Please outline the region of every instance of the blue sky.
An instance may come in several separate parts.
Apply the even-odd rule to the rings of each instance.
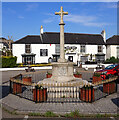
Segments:
[[[106,33],[106,37],[108,38],[116,34],[117,34],[117,3],[103,2],[75,2],[73,3],[59,2],[12,2],[3,2],[2,5],[2,36],[8,39],[8,35],[13,37],[14,42],[15,41],[27,35],[39,35],[40,33],[40,26],[42,25],[44,29],[44,32],[59,32],[60,30],[59,24],[60,20],[60,16],[55,15],[55,12],[59,12],[60,11],[60,7],[63,6],[64,11],[68,11],[69,15],[65,16],[64,17],[65,26],[64,30],[65,32],[78,33],[79,33],[100,34],[103,29],[105,29]]]

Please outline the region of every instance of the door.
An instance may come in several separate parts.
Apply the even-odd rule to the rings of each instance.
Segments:
[[[68,56],[68,61],[73,62],[73,56]]]

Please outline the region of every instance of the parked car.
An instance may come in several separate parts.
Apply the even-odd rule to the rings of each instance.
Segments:
[[[102,78],[102,80],[108,78],[113,75],[117,75],[118,77],[119,73],[119,64],[112,64],[114,65],[110,65],[108,66],[104,69],[97,71],[94,72],[99,73],[100,73]]]

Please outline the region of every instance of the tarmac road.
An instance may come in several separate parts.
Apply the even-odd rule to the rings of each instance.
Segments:
[[[6,82],[10,80],[10,77],[13,77],[19,74],[26,73],[26,71],[25,70],[21,70],[17,71],[13,70],[15,71],[4,71],[0,72],[2,76],[1,75],[2,79],[2,83]],[[90,78],[92,78],[93,73],[92,69],[91,69],[87,71],[84,70],[77,67],[73,67],[76,69],[82,74],[82,78],[85,80],[88,80],[89,82]],[[39,71],[44,71],[45,74],[48,70],[36,70]]]

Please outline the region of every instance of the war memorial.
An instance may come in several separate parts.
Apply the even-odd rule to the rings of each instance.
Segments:
[[[45,74],[40,71],[24,73],[23,74],[19,74],[15,76],[10,78],[9,85],[9,93],[8,97],[9,101],[8,100],[4,98],[3,101],[4,104],[8,105],[8,104],[15,108],[19,113],[28,112],[26,113],[35,112],[39,112],[43,113],[47,111],[50,111],[58,113],[58,109],[60,113],[68,113],[76,110],[81,114],[85,113],[86,114],[95,114],[99,113],[103,114],[105,113],[110,114],[113,108],[108,108],[110,109],[102,108],[106,101],[105,97],[109,97],[110,95],[114,94],[114,100],[116,95],[117,89],[117,82],[118,76],[114,76],[104,80],[102,80],[101,76],[97,74],[93,74],[93,78],[92,82],[83,79],[81,74],[79,70],[77,71],[74,70],[74,63],[70,62],[65,59],[64,44],[65,44],[64,37],[64,28],[65,22],[64,24],[63,17],[64,15],[68,15],[68,12],[64,12],[62,6],[59,12],[55,12],[55,15],[59,15],[61,17],[59,25],[60,25],[60,57],[57,62],[52,62],[52,69],[50,72],[50,77],[48,77],[48,73],[45,72]],[[41,79],[42,74],[43,76],[44,74],[46,78]],[[15,102],[11,101],[14,97]],[[114,109],[113,113],[115,114],[116,112]],[[101,108],[105,109],[107,109],[103,111]],[[87,71],[84,72],[87,74]],[[111,99],[109,98],[108,102]],[[112,107],[116,108],[115,106]],[[101,104],[100,101],[102,102]],[[98,103],[99,100],[99,104]]]

